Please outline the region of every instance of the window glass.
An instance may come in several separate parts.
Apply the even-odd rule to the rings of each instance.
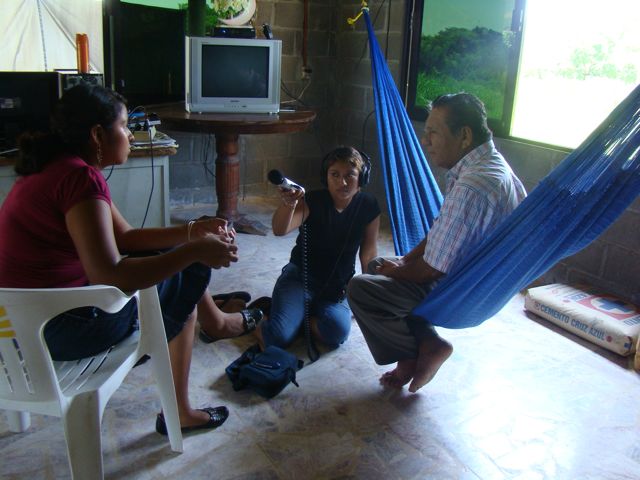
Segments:
[[[473,93],[483,100],[487,108],[488,115],[494,130],[502,131],[508,124],[510,112],[510,100],[505,101],[508,83],[510,57],[514,46],[515,36],[511,29],[515,0],[424,0],[417,68],[415,74],[415,107],[424,106],[438,95],[463,91]]]
[[[524,25],[522,49],[511,132],[512,136],[565,147],[575,148],[601,123],[616,105],[630,93],[640,79],[640,29],[637,24],[640,17],[640,2],[636,0],[609,0],[604,3],[598,0],[536,0],[527,2]]]

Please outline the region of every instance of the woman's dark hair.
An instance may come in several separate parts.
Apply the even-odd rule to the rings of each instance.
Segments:
[[[123,96],[113,91],[98,85],[80,84],[66,91],[57,103],[52,114],[50,125],[51,129],[50,133],[34,132],[27,132],[18,139],[20,154],[15,166],[16,173],[20,175],[27,175],[41,171],[47,163],[62,153],[67,153],[80,155],[85,152],[89,141],[91,128],[97,124],[108,129],[120,117],[122,106],[127,104]]]
[[[336,162],[344,162],[357,169],[359,173],[359,186],[364,186],[369,182],[370,162],[364,153],[350,146],[340,146],[330,152],[323,158],[321,166],[321,174],[320,179],[323,186],[328,187],[327,176],[329,168]]]
[[[358,170],[359,172],[363,170],[364,160],[362,157],[361,152],[354,148],[349,146],[340,146],[331,151],[325,157],[322,168],[323,176],[325,176],[330,166],[339,161],[347,163]]]
[[[482,101],[474,95],[466,93],[451,94],[441,95],[431,102],[430,109],[441,108],[446,109],[447,113],[446,118],[446,122],[451,132],[455,134],[459,132],[462,128],[466,126],[470,128],[473,134],[474,147],[482,144],[491,139],[492,133],[487,124],[487,116],[485,107]]]

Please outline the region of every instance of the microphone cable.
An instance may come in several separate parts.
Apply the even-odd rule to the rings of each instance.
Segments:
[[[315,344],[311,330],[310,307],[310,294],[309,283],[308,260],[308,237],[307,219],[302,222],[303,247],[302,252],[303,288],[304,314],[304,319],[303,323],[304,329],[304,333],[307,349],[307,354],[311,363],[315,362],[319,358],[320,354]],[[304,217],[305,198],[303,195],[303,209],[302,213]],[[311,213],[309,209],[309,217]]]
[[[151,187],[145,211],[143,219],[140,228],[144,228],[147,217],[149,211],[150,205],[154,191],[155,183],[154,160],[154,152],[153,150],[154,146],[153,142],[153,138],[151,134],[148,118],[145,122],[145,126],[149,135],[150,142],[151,162]]]

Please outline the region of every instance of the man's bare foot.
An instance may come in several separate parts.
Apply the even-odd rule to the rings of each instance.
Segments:
[[[418,358],[416,362],[412,380],[408,390],[413,393],[431,381],[439,369],[453,352],[453,347],[449,342],[436,335],[435,337],[431,337],[422,341],[419,346]]]
[[[396,367],[394,370],[386,372],[380,377],[379,381],[383,386],[393,388],[401,388],[408,383],[413,378],[416,367],[416,360],[410,359],[412,360],[402,360],[398,362]]]

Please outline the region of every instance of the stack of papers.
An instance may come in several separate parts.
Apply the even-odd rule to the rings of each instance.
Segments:
[[[143,141],[138,135],[136,138],[131,144],[131,149],[133,150],[137,149],[160,148],[172,147],[177,148],[178,146],[176,140],[163,133],[159,131],[155,131],[155,135],[151,138],[145,138]]]

